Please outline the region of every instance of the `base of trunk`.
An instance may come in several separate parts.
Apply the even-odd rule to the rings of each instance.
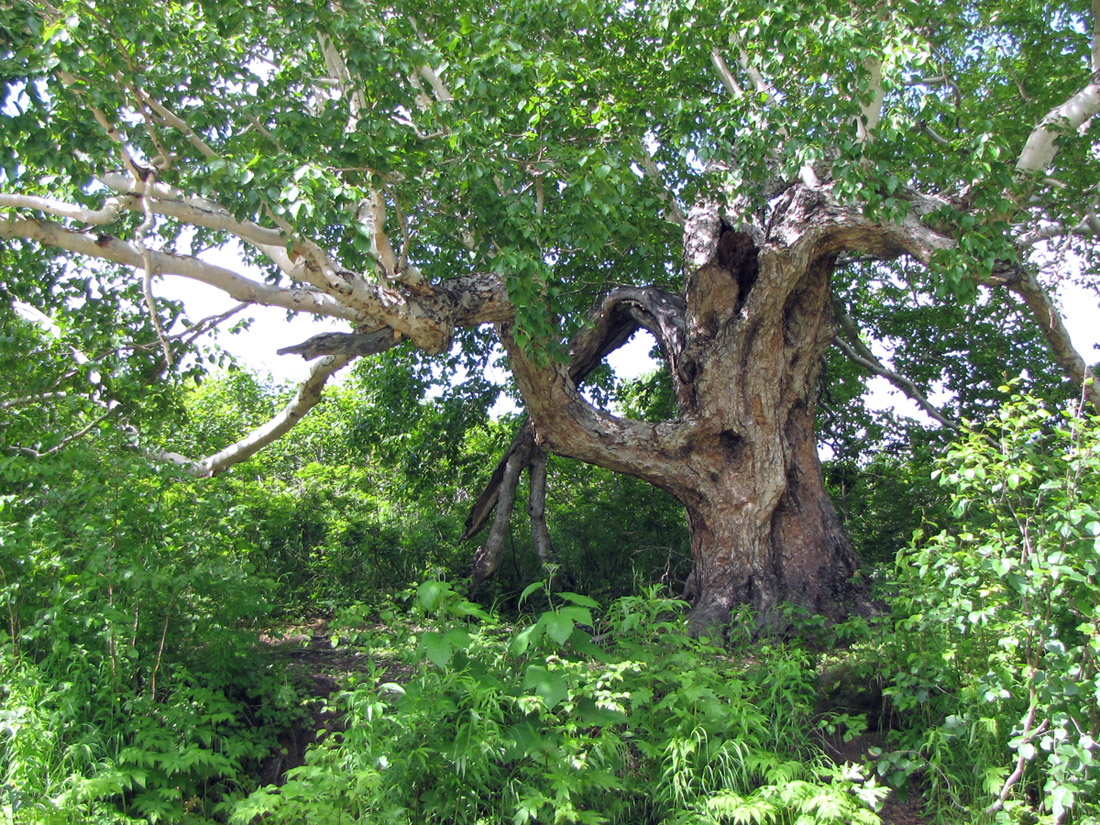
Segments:
[[[774,484],[759,484],[760,475],[747,480],[731,472],[701,505],[687,506],[695,566],[684,595],[693,605],[689,623],[694,634],[726,632],[732,616],[743,606],[751,610],[756,633],[787,632],[799,610],[837,622],[854,615],[869,615],[875,612],[867,587],[858,574],[858,563],[823,483],[815,446],[810,438],[801,438],[785,452],[789,462],[785,472],[773,475]],[[761,496],[759,491],[771,489],[771,495]]]

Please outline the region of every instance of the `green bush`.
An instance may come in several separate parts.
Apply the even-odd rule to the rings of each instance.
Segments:
[[[219,800],[252,788],[254,767],[275,743],[275,735],[296,713],[292,704],[274,702],[278,681],[256,664],[255,630],[266,625],[270,582],[254,573],[241,547],[222,542],[218,529],[225,511],[220,497],[196,495],[195,481],[178,479],[117,445],[91,439],[46,459],[0,459],[0,822],[6,814],[21,823],[95,821],[177,822],[211,816]]]
[[[602,615],[593,600],[570,592],[553,595],[550,610],[517,627],[504,627],[443,583],[429,580],[416,592],[418,609],[435,617],[432,629],[417,634],[408,679],[399,684],[378,674],[335,699],[345,725],[310,751],[305,765],[290,771],[286,785],[261,789],[239,804],[230,821],[244,825],[261,815],[266,822],[479,823],[873,823],[879,820],[872,811],[885,791],[851,765],[836,767],[821,758],[809,741],[817,679],[807,656],[794,648],[757,649],[731,661],[726,651],[685,634],[684,603],[649,595],[621,599]]]
[[[951,495],[951,521],[917,535],[912,548],[899,556],[899,596],[895,605],[896,629],[886,640],[894,646],[898,668],[888,693],[903,726],[897,735],[898,750],[882,764],[898,779],[916,772],[939,810],[967,810],[974,821],[1021,822],[1096,822],[1100,812],[1097,762],[1100,728],[1100,419],[1075,412],[1051,411],[1033,399],[1017,397],[984,427],[970,430],[946,454],[935,473]]]

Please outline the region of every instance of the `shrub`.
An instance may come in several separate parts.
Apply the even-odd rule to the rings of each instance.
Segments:
[[[997,821],[1094,821],[1099,814],[1097,761],[1100,726],[1100,419],[1069,411],[1051,411],[1032,398],[1016,397],[986,427],[970,429],[945,455],[935,474],[950,493],[953,521],[918,534],[911,548],[899,556],[900,597],[895,604],[897,673],[888,692],[904,724],[892,769],[920,773],[935,803],[944,808],[962,808]]]

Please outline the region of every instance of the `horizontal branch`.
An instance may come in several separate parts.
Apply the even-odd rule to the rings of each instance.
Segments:
[[[207,284],[221,290],[240,302],[270,306],[358,322],[358,312],[329,296],[316,290],[280,288],[249,279],[231,270],[195,258],[156,250],[146,250],[157,274],[181,276]],[[107,235],[95,235],[74,231],[53,223],[32,219],[0,220],[0,238],[32,240],[53,247],[143,270],[145,265],[142,253],[135,245]]]
[[[0,207],[27,209],[81,222],[86,225],[95,226],[106,225],[119,219],[123,206],[118,200],[109,199],[101,209],[90,209],[56,199],[6,193],[0,193]]]
[[[294,354],[301,355],[306,361],[329,355],[343,355],[355,357],[374,355],[391,348],[401,341],[401,336],[388,326],[366,333],[341,333],[337,332],[323,333],[312,337],[300,344],[276,350],[279,355]]]

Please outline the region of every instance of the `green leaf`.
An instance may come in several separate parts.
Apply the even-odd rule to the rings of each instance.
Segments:
[[[518,602],[521,606],[531,595],[545,588],[545,583],[540,581],[529,584],[521,593]]]
[[[575,624],[573,619],[561,613],[550,612],[544,614],[540,617],[539,624],[544,626],[548,636],[554,640],[560,645],[564,645],[569,639],[573,631]]]
[[[598,609],[600,605],[597,601],[587,596],[565,591],[556,594],[561,598],[572,603],[580,606],[594,609]]]
[[[523,686],[523,690],[533,692],[544,700],[547,708],[551,710],[567,697],[568,691],[568,686],[566,681],[560,673],[548,671],[545,667],[537,665],[529,665],[526,671]]]

